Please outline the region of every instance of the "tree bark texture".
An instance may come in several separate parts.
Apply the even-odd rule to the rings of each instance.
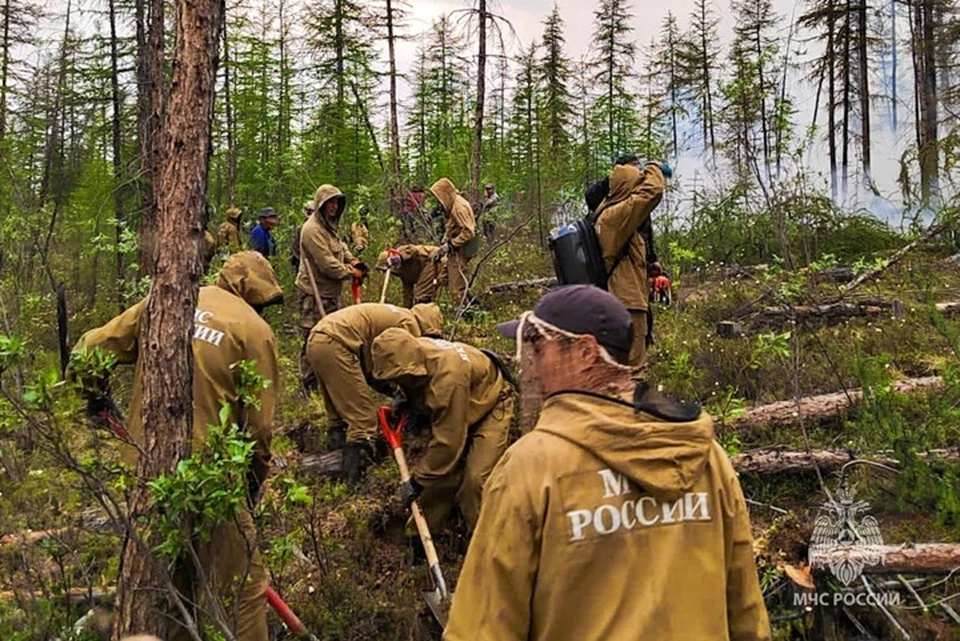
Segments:
[[[485,78],[487,34],[487,0],[479,0],[478,17],[479,23],[478,40],[477,91],[474,118],[474,134],[471,160],[470,199],[472,203],[478,202],[480,175],[480,169],[482,158],[482,144],[484,117],[485,95]]]
[[[131,532],[123,555],[119,586],[117,623],[113,639],[121,639],[125,634],[148,632],[166,636],[172,594],[166,565],[151,554],[156,537],[134,517],[151,513],[150,491],[145,483],[163,474],[173,473],[179,461],[189,456],[192,431],[192,357],[190,337],[201,274],[200,245],[202,238],[201,215],[204,205],[208,169],[210,134],[221,21],[220,0],[179,0],[170,99],[164,125],[165,154],[157,175],[158,239],[153,281],[141,328],[140,355],[142,371],[142,425],[147,426],[137,467],[138,484],[132,492],[129,507]]]
[[[806,452],[775,449],[767,449],[730,456],[733,467],[740,473],[750,473],[759,475],[801,473],[812,472],[818,469],[822,472],[835,471],[851,461],[862,460],[874,462],[893,467],[899,466],[899,461],[888,454],[881,454],[869,456],[863,456],[850,451],[820,450]],[[960,450],[952,449],[942,449],[918,453],[918,458],[929,461],[941,461],[954,464],[960,462]]]
[[[745,430],[793,426],[800,418],[809,422],[820,422],[839,416],[861,400],[864,393],[860,388],[845,393],[841,392],[805,397],[797,401],[789,400],[752,408],[730,423],[731,427]],[[941,377],[925,377],[898,381],[894,383],[894,389],[903,394],[930,392],[943,388],[944,382]]]
[[[150,96],[148,120],[144,124],[145,142],[144,169],[145,182],[149,185],[145,193],[142,215],[141,236],[141,276],[152,276],[155,263],[156,240],[158,233],[158,211],[156,187],[164,150],[163,129],[166,97],[165,74],[165,21],[164,0],[150,0],[150,13],[148,43],[149,57],[148,85],[141,90],[148,91]]]

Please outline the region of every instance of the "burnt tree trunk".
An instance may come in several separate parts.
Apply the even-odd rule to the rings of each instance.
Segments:
[[[137,484],[130,496],[129,515],[147,515],[146,524],[132,518],[118,586],[118,615],[113,638],[118,640],[126,634],[148,632],[167,636],[170,607],[179,600],[171,588],[166,564],[152,555],[157,536],[150,528],[151,503],[148,481],[173,472],[180,461],[189,455],[192,430],[192,357],[190,335],[201,275],[200,246],[202,238],[201,215],[203,211],[209,161],[209,147],[221,18],[221,0],[180,0],[178,5],[172,88],[164,125],[165,153],[158,173],[156,186],[159,241],[153,267],[154,279],[141,326],[140,355],[142,370],[142,424],[147,426],[141,445],[143,452],[137,463]]]
[[[478,14],[479,26],[478,36],[479,42],[477,72],[477,92],[474,119],[474,134],[471,161],[471,173],[469,193],[471,203],[477,202],[479,193],[478,189],[480,180],[480,168],[482,157],[482,146],[485,98],[485,78],[487,31],[487,0],[479,0]]]
[[[869,43],[867,21],[867,0],[859,0],[859,5],[857,10],[858,30],[858,87],[860,94],[862,161],[865,181],[868,185],[871,180],[871,148],[870,103],[868,57],[868,51]]]
[[[234,130],[231,94],[231,80],[230,75],[231,65],[229,55],[229,42],[225,14],[222,28],[223,52],[224,84],[224,103],[226,123],[227,153],[227,175],[228,197],[230,206],[235,207],[236,160],[235,155]]]

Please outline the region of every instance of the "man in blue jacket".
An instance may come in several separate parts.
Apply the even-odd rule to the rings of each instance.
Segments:
[[[262,254],[265,258],[269,259],[277,253],[276,241],[270,231],[278,225],[278,216],[273,208],[267,207],[260,212],[258,225],[251,230],[250,237],[250,248]]]

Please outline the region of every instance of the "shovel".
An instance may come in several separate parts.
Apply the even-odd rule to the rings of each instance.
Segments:
[[[422,591],[423,597],[432,613],[441,626],[445,627],[447,621],[452,595],[448,590],[440,567],[437,553],[426,521],[419,507],[418,502],[414,501],[411,509],[426,555],[435,589]],[[378,411],[379,425],[395,456],[400,472],[402,484],[408,482],[411,477],[402,447],[402,432],[406,418],[401,416],[396,428],[391,427],[391,407],[381,407]]]
[[[307,631],[306,627],[272,587],[267,586],[266,595],[268,603],[281,619],[292,634],[304,641],[319,641],[317,637]]]
[[[362,280],[354,277],[351,284],[351,288],[354,304],[361,304],[361,292]]]
[[[391,270],[388,268],[385,273],[383,286],[380,299],[381,304],[385,303],[390,278],[391,274]]]

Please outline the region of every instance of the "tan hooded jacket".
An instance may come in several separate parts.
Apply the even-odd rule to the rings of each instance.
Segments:
[[[438,246],[426,245],[402,245],[395,248],[402,260],[400,267],[392,270],[400,279],[404,286],[408,288],[414,288],[413,295],[414,301],[430,294],[436,295],[432,283],[434,276],[434,267],[433,258],[439,250]],[[386,272],[387,266],[388,252],[382,252],[378,258],[376,269]],[[437,265],[436,274],[438,281],[446,277],[445,270],[445,258]]]
[[[576,639],[684,641],[762,641],[771,639],[768,618],[759,587],[747,510],[737,477],[724,451],[713,439],[713,422],[705,413],[692,422],[666,422],[622,400],[571,391],[548,398],[536,427],[508,450],[486,483],[482,511],[458,584],[444,641],[502,641]]]
[[[373,341],[385,331],[392,328],[398,328],[412,335],[419,336],[423,335],[438,336],[442,334],[443,320],[439,307],[435,304],[426,304],[416,305],[410,310],[390,304],[363,303],[349,306],[328,315],[319,321],[310,334],[321,333],[340,343],[350,351],[360,355],[365,372],[371,373],[373,368],[371,354]]]
[[[422,394],[412,398],[408,397],[414,408],[427,414],[431,423],[431,438],[426,451],[413,468],[412,476],[426,487],[450,474],[465,455],[473,428],[495,408],[509,390],[500,371],[490,358],[472,346],[433,338],[420,338],[398,330],[387,330],[373,342],[373,377],[383,381],[395,381],[405,376],[423,377],[429,380]]]
[[[240,224],[241,210],[232,206],[227,212],[227,219],[219,226],[217,236],[217,245],[222,250],[226,250],[230,253],[238,252],[242,247],[239,228]]]
[[[629,242],[628,253],[619,263],[609,278],[608,289],[615,296],[630,310],[646,310],[648,306],[648,286],[646,270],[646,248],[642,236],[636,232],[660,201],[665,186],[663,174],[658,166],[650,165],[641,170],[629,165],[621,165],[614,168],[609,181],[610,186],[608,195],[597,208],[596,231],[607,271],[612,268],[623,247]]]
[[[302,250],[296,283],[297,289],[305,295],[313,296],[313,291],[306,269],[313,269],[319,293],[322,298],[338,299],[342,293],[343,283],[352,277],[353,269],[350,264],[354,259],[347,246],[338,236],[337,225],[346,205],[346,199],[338,188],[328,185],[323,185],[317,190],[314,202],[314,212],[302,226],[300,235]],[[333,197],[339,199],[339,212],[334,222],[322,216],[322,206]]]
[[[461,248],[474,238],[476,227],[475,217],[472,208],[466,199],[459,195],[453,183],[448,178],[441,178],[429,189],[443,207],[447,215],[445,223],[444,242],[449,242],[455,248]]]
[[[194,401],[194,449],[206,440],[208,424],[219,424],[220,401],[227,401],[233,408],[232,420],[246,426],[255,441],[254,471],[261,483],[265,478],[270,455],[269,448],[280,383],[276,338],[270,326],[253,309],[278,302],[282,294],[271,264],[257,252],[246,251],[231,255],[219,273],[216,286],[200,287],[192,341],[194,361],[193,391]],[[141,323],[146,304],[145,298],[103,326],[89,331],[80,338],[75,349],[97,347],[115,354],[120,364],[137,364],[129,415],[129,430],[135,442],[142,440],[141,411],[141,371],[138,358]],[[246,408],[241,412],[235,388],[236,374],[229,366],[241,360],[254,361],[261,376],[271,383],[260,395],[261,409]]]

